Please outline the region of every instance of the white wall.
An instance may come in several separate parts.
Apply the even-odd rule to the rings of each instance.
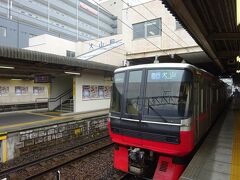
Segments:
[[[109,11],[115,16],[117,16],[119,20],[117,20],[117,33],[120,34],[122,33],[122,26],[123,26],[121,21],[120,20],[122,20],[122,10],[124,6],[124,3],[120,0],[108,0],[104,2],[102,2],[100,1],[101,6],[102,6]]]
[[[82,89],[83,85],[90,85],[111,86],[112,81],[109,81],[109,78],[104,78],[104,74],[102,73],[88,73],[84,72],[81,76],[76,76],[75,78],[76,86],[75,84],[76,90],[75,94],[76,93],[74,105],[74,112],[80,112],[93,111],[97,110],[106,109],[110,107],[110,98],[106,99],[97,99],[87,100],[83,100],[82,95]]]
[[[112,52],[107,52],[87,60],[89,60],[114,65],[121,66],[124,59],[135,59],[148,57],[152,57],[156,55],[160,56],[172,54],[179,54],[195,52],[200,52],[202,50],[187,32],[184,28],[176,29],[176,22],[175,18],[165,7],[160,0],[153,0],[142,5],[137,5],[131,8],[120,2],[115,0],[109,0],[101,4],[113,14],[118,15],[118,18],[122,20],[126,25],[122,24],[119,26],[121,34],[83,42],[73,42],[52,36],[48,35],[43,35],[31,38],[30,41],[30,47],[26,48],[27,49],[50,53],[66,56],[66,50],[75,51],[77,57],[85,53],[93,51],[102,46],[109,44],[111,39],[119,40],[123,40],[124,44],[123,46],[109,50]],[[153,20],[153,19],[161,18],[161,27],[159,27],[162,31],[161,35],[154,36],[143,38],[133,39],[133,29],[132,31],[133,24]],[[144,16],[143,18],[140,14]]]
[[[38,98],[48,98],[49,85],[46,83],[34,83],[34,81],[32,80],[18,80],[4,79],[0,79],[0,86],[3,87],[7,87],[9,88],[9,92],[7,94],[0,96],[0,103],[1,105],[6,104],[11,104],[30,103],[35,103],[35,99]],[[15,87],[18,86],[28,87],[28,90],[26,94],[22,95],[16,95],[15,91]],[[37,94],[33,94],[33,87],[44,87],[44,93],[36,95]],[[44,101],[40,101],[42,102],[46,101],[45,99]]]
[[[46,34],[38,36],[31,38],[30,37],[29,43],[29,47],[25,48],[23,49],[25,49],[42,52],[54,54],[64,56],[66,56],[66,52],[67,50],[71,51],[76,52],[76,43],[68,40],[63,39],[53,36]]]
[[[165,31],[159,36],[154,36],[145,38],[147,39],[142,38],[137,39],[133,39],[133,30],[126,26],[127,25],[122,26],[123,30],[124,40],[126,45],[126,49],[128,54],[135,53],[147,52],[152,51],[158,51],[161,49],[165,50],[172,49],[182,48],[192,46],[198,46],[195,42],[187,32],[182,28],[176,30],[176,21],[175,19],[164,6],[160,0],[156,0],[145,3],[143,7],[143,5],[138,5],[133,7],[136,11],[131,8],[126,8],[122,11],[123,16],[122,20],[131,27],[134,24],[151,20],[161,18],[162,22],[162,31]],[[160,48],[156,47],[146,40],[150,41],[154,44]],[[152,11],[150,13],[145,7]],[[137,13],[137,12],[141,13],[144,17]]]

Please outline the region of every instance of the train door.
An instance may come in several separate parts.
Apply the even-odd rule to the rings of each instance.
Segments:
[[[142,87],[143,71],[141,68],[140,70],[136,70],[130,71],[127,73],[125,93],[123,109],[123,114],[121,118],[121,127],[125,128],[123,135],[124,133],[127,135],[141,139],[141,132],[139,131],[140,127],[141,114],[142,98]],[[141,142],[136,142],[133,140],[135,144],[139,143],[140,146]],[[127,138],[126,141],[131,141],[131,140]],[[123,142],[125,140],[124,136],[123,138]],[[130,133],[135,133],[133,134]]]
[[[207,82],[205,85],[205,94],[206,92],[205,96],[205,100],[206,104],[205,103],[206,108],[205,109],[205,113],[207,113],[206,120],[205,118],[204,125],[204,130],[202,132],[204,133],[202,135],[206,133],[205,132],[208,130],[209,124],[209,87]]]
[[[209,85],[209,128],[211,126],[212,122],[212,88],[210,83]]]
[[[194,82],[194,92],[193,94],[194,98],[193,96],[194,101],[194,105],[193,118],[195,126],[195,131],[194,135],[195,134],[194,138],[195,144],[198,142],[199,136],[199,113],[200,115],[199,111],[200,105],[199,106],[200,96],[199,98],[200,94],[200,89],[199,89],[200,87],[198,79]]]
[[[3,160],[2,153],[3,155],[2,150],[3,152],[2,147],[2,141],[0,139],[0,162],[3,162]]]

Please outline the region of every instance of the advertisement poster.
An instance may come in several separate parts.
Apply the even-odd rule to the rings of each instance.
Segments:
[[[35,95],[39,95],[44,94],[44,87],[33,87],[33,94]]]
[[[90,99],[90,86],[88,85],[84,85],[83,87],[82,94],[82,98],[85,99]]]
[[[98,86],[94,85],[93,84],[90,88],[90,97],[93,98],[98,98]]]
[[[28,93],[28,87],[18,86],[16,86],[15,89],[15,94],[18,95],[27,95]]]
[[[7,96],[9,93],[9,87],[5,86],[0,86],[0,96]]]
[[[111,86],[105,86],[104,89],[104,97],[106,98],[110,98],[111,96]]]
[[[98,86],[98,97],[100,98],[104,98],[104,86]]]

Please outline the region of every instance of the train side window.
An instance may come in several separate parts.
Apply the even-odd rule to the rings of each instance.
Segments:
[[[204,106],[203,101],[203,89],[201,89],[201,96],[200,94],[201,98],[200,96],[201,102],[201,107],[200,105],[201,109],[201,113],[203,113],[204,109],[203,111],[203,104]]]

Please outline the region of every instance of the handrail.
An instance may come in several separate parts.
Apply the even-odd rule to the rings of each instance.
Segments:
[[[49,100],[51,100],[56,99],[53,101],[49,101],[51,102],[55,102],[59,100],[61,98],[67,95],[72,92],[73,88],[70,89],[64,92],[56,97],[52,98],[49,98]]]
[[[70,89],[62,93],[56,97],[52,98],[36,98],[35,101],[35,109],[37,109],[37,106],[38,100],[47,100],[48,103],[52,102],[56,102],[60,100],[60,105],[63,103],[61,102],[63,97],[70,94],[72,92],[73,88],[70,88]],[[49,104],[48,106],[48,111],[49,109]]]
[[[69,105],[73,105],[74,101],[74,99],[68,99],[64,101],[64,102],[68,102],[69,100]],[[61,113],[62,111],[63,102],[61,100],[60,102],[60,109]]]
[[[37,100],[48,100],[48,102],[54,102],[58,101],[58,100],[71,92],[72,92],[73,89],[72,88],[64,92],[56,97],[52,98],[37,98],[36,97],[35,102],[37,102]]]

